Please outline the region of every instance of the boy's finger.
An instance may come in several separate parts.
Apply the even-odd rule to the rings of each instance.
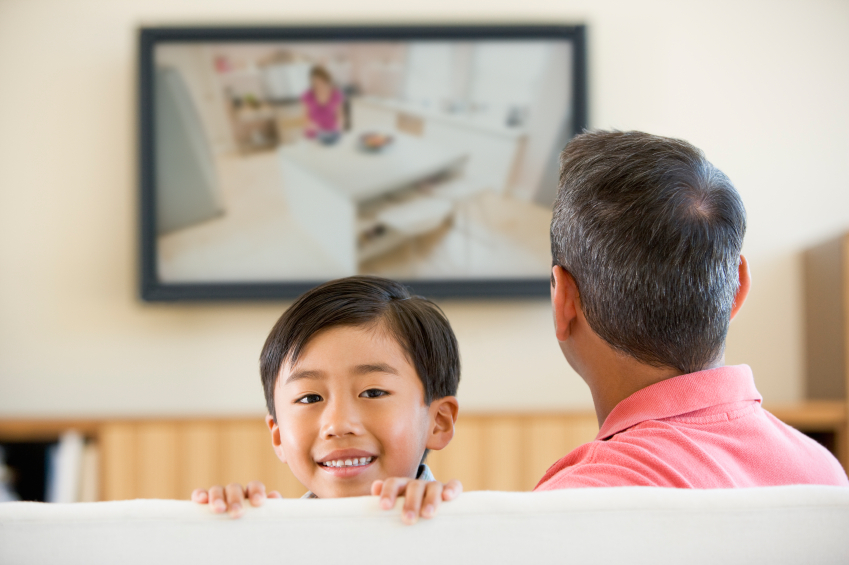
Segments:
[[[454,479],[444,485],[442,493],[442,500],[447,501],[453,500],[462,493],[463,489],[462,483],[458,480]]]
[[[376,480],[372,483],[371,490],[371,495],[374,496],[380,496],[383,485],[383,481],[381,480]]]
[[[198,488],[193,491],[191,495],[191,500],[196,503],[205,504],[208,502],[208,494],[206,490]]]
[[[405,493],[405,499],[402,512],[402,521],[406,524],[411,525],[415,523],[418,519],[422,503],[425,494],[426,482],[419,480],[412,480],[407,483]]]
[[[426,484],[424,497],[422,501],[422,506],[420,516],[424,518],[431,518],[435,516],[438,507],[441,501],[443,491],[443,487],[442,483],[435,481],[431,481]]]
[[[267,494],[268,499],[281,499],[284,497],[277,491],[272,491]]]
[[[258,506],[262,505],[266,498],[265,486],[262,482],[256,481],[251,481],[247,486],[247,496],[252,506]]]
[[[379,503],[381,508],[387,510],[393,508],[398,495],[403,492],[410,479],[404,478],[393,477],[384,481]]]
[[[224,487],[216,485],[210,488],[208,492],[209,501],[208,503],[214,512],[219,513],[225,512],[227,509],[227,505],[224,496]]]
[[[225,489],[226,501],[229,513],[232,518],[238,518],[243,514],[244,510],[243,504],[244,496],[244,490],[240,483],[230,483]]]

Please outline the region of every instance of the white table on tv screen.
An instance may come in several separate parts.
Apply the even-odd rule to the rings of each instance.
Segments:
[[[345,276],[356,274],[360,263],[385,252],[428,229],[435,229],[440,222],[429,222],[428,218],[439,219],[451,204],[430,197],[416,189],[429,180],[461,173],[467,159],[467,153],[393,131],[391,143],[379,151],[365,151],[359,145],[359,132],[347,132],[335,144],[327,145],[309,139],[290,145],[281,146],[278,151],[283,185],[292,216],[306,234],[314,240],[331,259],[337,271],[327,276]],[[397,223],[410,220],[410,230]],[[378,233],[364,242],[365,235]]]

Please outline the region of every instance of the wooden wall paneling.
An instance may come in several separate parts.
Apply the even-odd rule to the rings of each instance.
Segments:
[[[299,498],[308,490],[297,479],[292,472],[287,464],[278,459],[274,452],[269,438],[267,442],[266,466],[266,481],[264,481],[268,490],[276,490],[281,493],[284,498]]]
[[[171,498],[187,500],[193,489],[238,482],[245,485],[252,480],[260,480],[271,490],[278,490],[286,497],[299,497],[306,491],[285,464],[275,456],[263,418],[250,419],[232,419],[120,421],[101,421],[88,429],[97,440],[101,451],[101,495],[104,500],[118,500],[138,498]],[[439,480],[460,479],[466,490],[530,490],[551,465],[577,446],[593,439],[597,431],[594,413],[545,415],[529,414],[465,414],[458,420],[455,437],[445,450],[431,452],[428,462]],[[0,437],[24,438],[29,434],[47,437],[47,424],[39,423],[31,425],[10,421],[0,423]],[[57,437],[64,427],[53,423],[52,437]]]
[[[540,416],[531,418],[528,424],[528,433],[525,477],[529,477],[527,484],[533,483],[532,488],[551,466],[561,458],[577,447],[594,439],[598,431],[597,421],[594,414]]]
[[[454,439],[444,451],[431,453],[428,462],[437,478],[444,481],[455,478],[462,480],[465,490],[493,490],[526,491],[531,490],[549,467],[573,449],[594,439],[599,429],[594,412],[563,415],[466,415],[459,419]]]
[[[179,429],[179,458],[180,464],[178,488],[178,499],[189,499],[192,491],[197,488],[208,488],[214,485],[224,484],[222,475],[221,462],[222,455],[220,447],[221,433],[221,422],[210,420],[193,421],[189,420],[180,424]]]
[[[307,490],[295,477],[288,466],[279,459],[274,451],[270,433],[263,419],[258,421],[257,428],[258,441],[262,444],[259,454],[261,460],[258,479],[264,483],[268,491],[277,490],[286,498],[300,498]]]
[[[281,468],[285,467],[288,471],[288,466],[284,464],[279,460],[274,452],[270,433],[264,422],[265,421],[259,420],[254,425],[255,440],[257,444],[257,475],[255,479],[261,481],[270,490],[279,490],[283,494],[280,485]]]
[[[482,418],[477,416],[460,416],[456,424],[455,435],[451,442],[444,450],[431,452],[428,459],[428,463],[437,479],[444,482],[453,479],[459,479],[463,484],[465,490],[480,490],[484,489],[482,433]]]
[[[548,468],[567,453],[564,448],[568,443],[567,437],[568,433],[563,424],[562,417],[554,416],[540,416],[529,421],[527,430],[526,465],[525,476],[540,479]]]
[[[283,495],[283,490],[280,481],[282,473],[282,469],[288,470],[288,465],[285,465],[276,455],[273,449],[270,433],[263,420],[256,425],[257,442],[260,446],[258,453],[259,475],[257,479],[264,483],[267,488],[280,490]]]
[[[222,466],[222,485],[237,482],[245,485],[252,480],[257,480],[263,458],[263,449],[269,449],[269,441],[261,434],[256,421],[250,420],[233,420],[223,422],[221,432]]]
[[[282,463],[273,453],[269,446],[269,451],[274,460],[270,462],[272,471],[268,480],[265,484],[269,491],[276,490],[285,498],[299,498],[308,491],[298,480],[292,472],[287,464]]]
[[[137,423],[137,498],[153,498],[172,499],[185,498],[180,491],[181,482],[178,477],[183,468],[179,465],[178,448],[178,423],[172,422],[145,421]]]
[[[137,498],[137,469],[136,428],[134,424],[126,422],[106,422],[101,426],[98,434],[101,450],[101,496],[103,500],[122,500]]]
[[[524,477],[525,439],[525,423],[527,419],[516,416],[507,416],[503,417],[489,417],[481,419],[482,459],[482,488],[486,490],[500,490],[504,491],[529,490],[524,488],[527,482]]]
[[[308,490],[299,482],[290,469],[288,465],[280,461],[272,451],[269,443],[269,451],[273,460],[268,464],[271,471],[267,476],[269,477],[265,483],[268,491],[276,490],[285,498],[300,498]]]
[[[599,431],[597,415],[593,412],[582,414],[568,414],[563,416],[564,421],[564,425],[567,431],[566,443],[567,449],[563,455],[586,443],[593,441],[596,437]]]
[[[237,481],[244,486],[252,480],[258,480],[264,483],[269,490],[277,490],[285,497],[299,497],[307,490],[299,483],[287,466],[278,459],[274,453],[269,432],[263,419],[258,419],[226,421],[222,423],[221,443],[222,457],[222,485]]]

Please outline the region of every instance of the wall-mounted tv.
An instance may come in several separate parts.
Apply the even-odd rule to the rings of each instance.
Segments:
[[[145,28],[140,31],[140,71],[141,297],[149,301],[290,298],[328,279],[370,273],[406,282],[417,292],[435,297],[537,296],[547,294],[550,259],[548,230],[557,184],[558,153],[569,139],[587,126],[585,34],[583,26],[489,26],[387,27],[199,27]]]

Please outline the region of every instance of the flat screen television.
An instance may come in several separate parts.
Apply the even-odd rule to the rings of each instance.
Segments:
[[[387,27],[178,27],[141,29],[139,78],[141,297],[149,301],[291,298],[326,280],[357,274],[373,274],[403,281],[418,293],[436,297],[538,296],[547,294],[550,257],[548,230],[557,184],[558,154],[569,139],[587,126],[585,33],[583,26],[467,26]]]

